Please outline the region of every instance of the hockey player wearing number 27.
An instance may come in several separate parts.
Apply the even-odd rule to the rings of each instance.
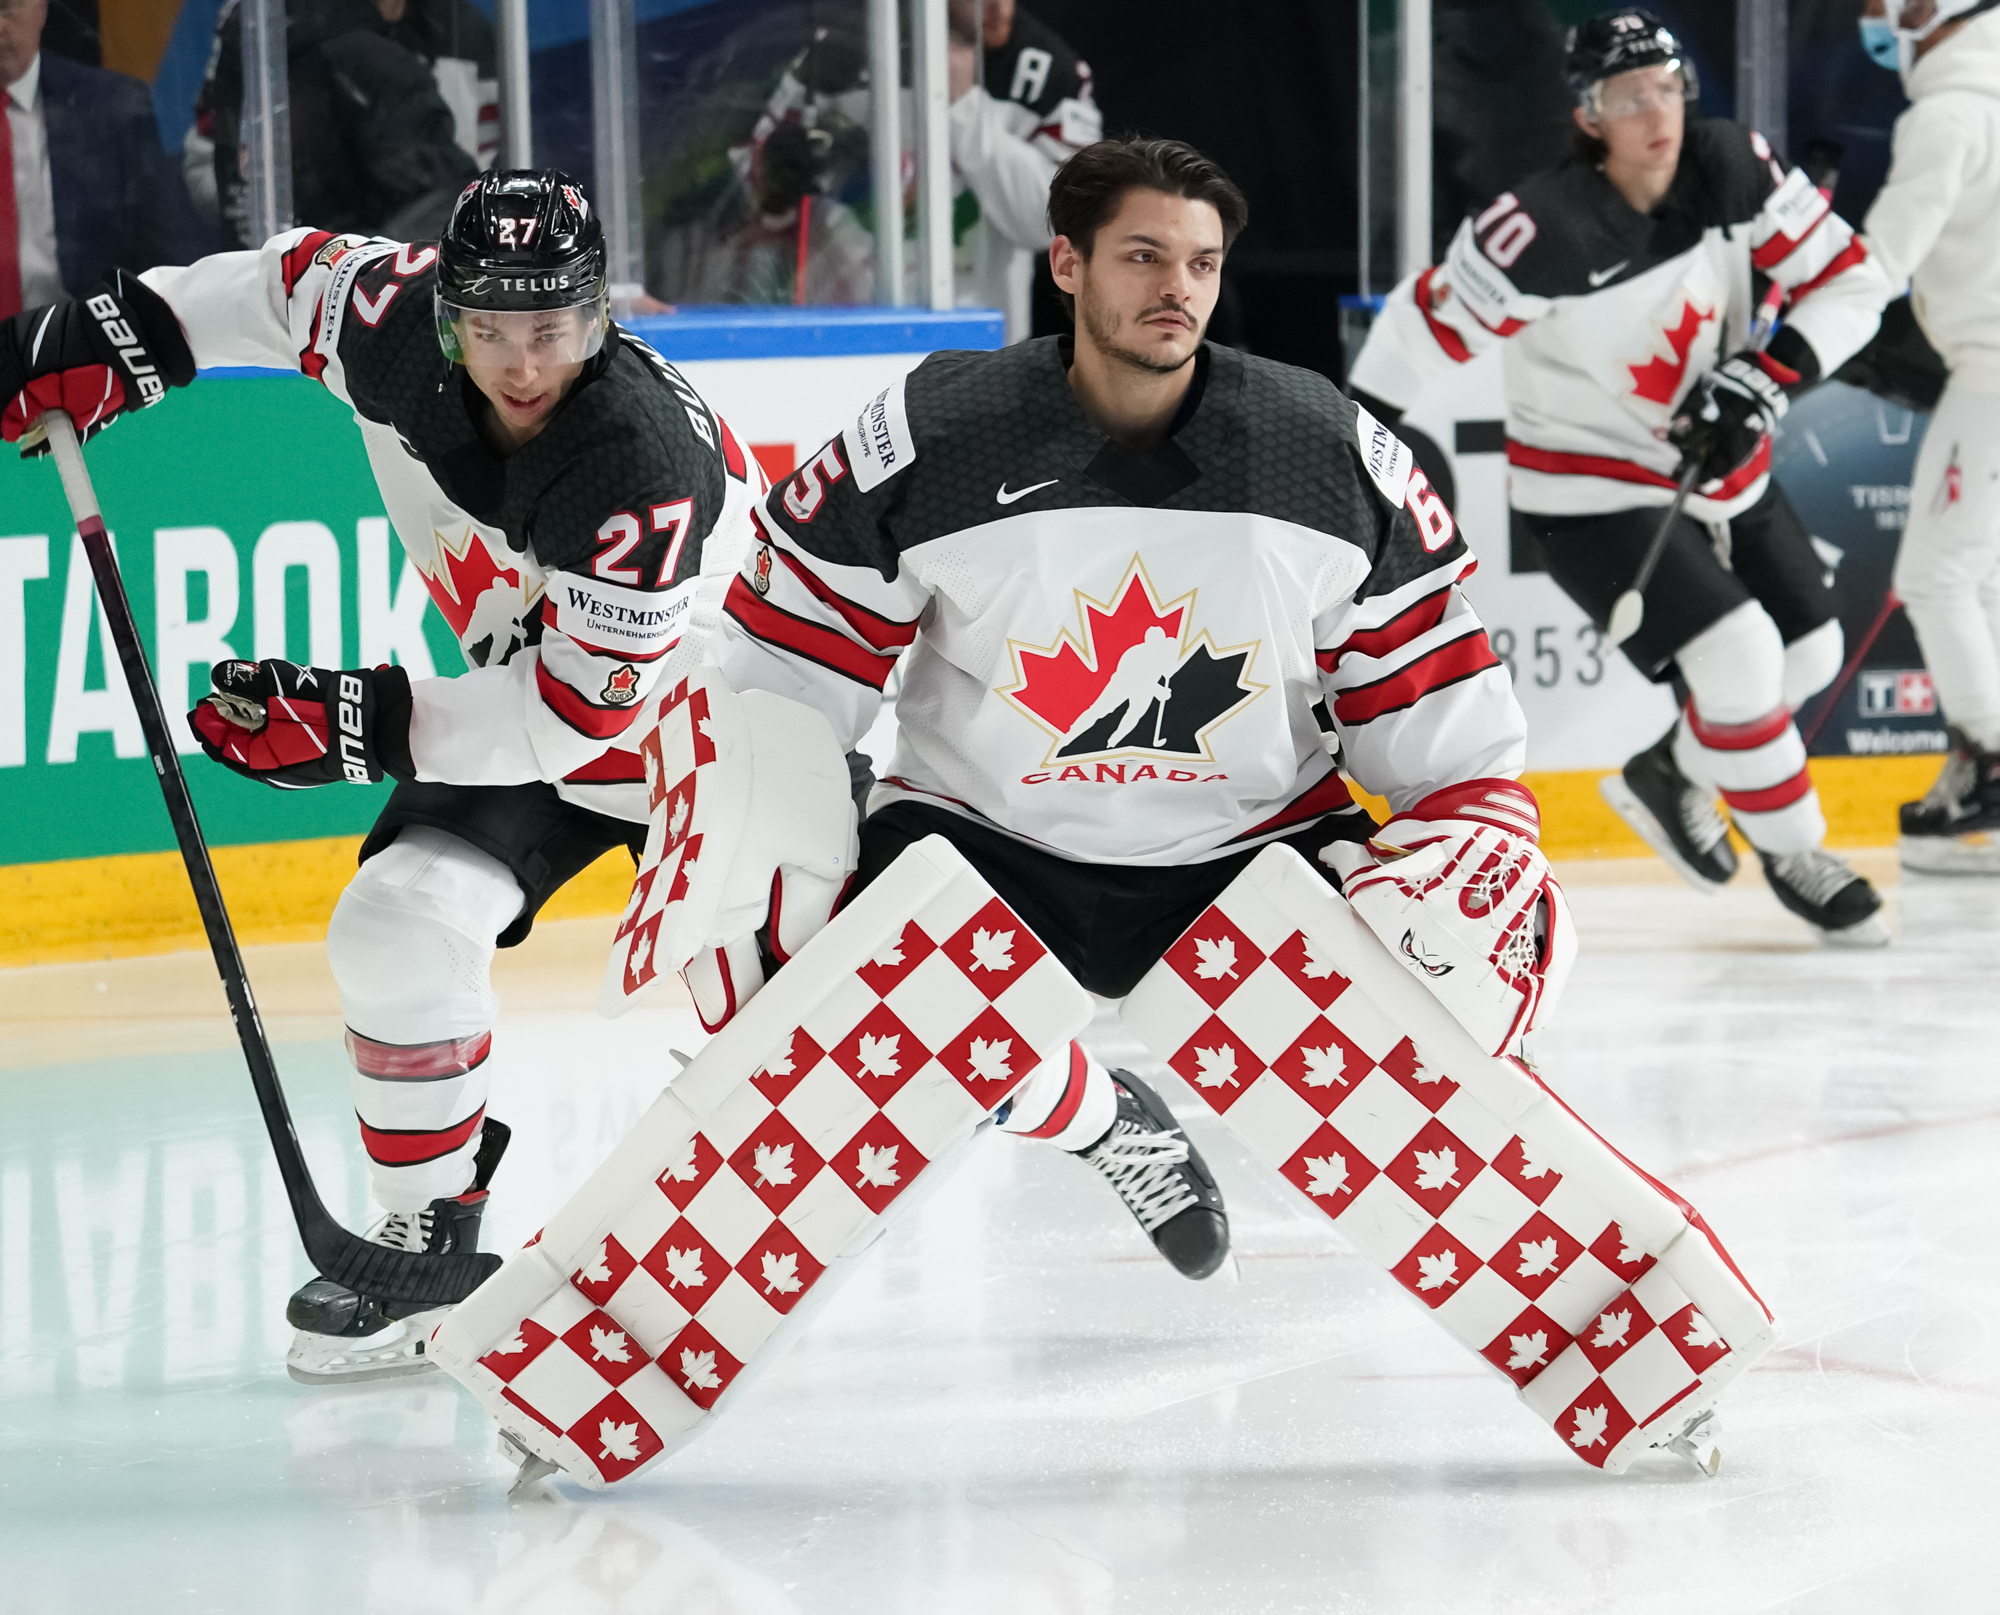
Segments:
[[[411,680],[401,667],[331,670],[275,660],[221,663],[189,723],[210,757],[241,774],[287,790],[337,782],[398,781],[329,926],[328,955],[341,993],[360,1129],[383,1218],[369,1237],[410,1250],[472,1250],[506,1129],[484,1114],[495,1005],[487,974],[494,948],[521,942],[546,897],[610,847],[642,845],[648,808],[632,722],[657,684],[693,665],[731,565],[703,591],[702,557],[735,557],[763,479],[723,423],[667,363],[608,320],[602,232],[580,189],[558,172],[489,172],[463,191],[441,243],[414,245],[299,228],[252,250],[113,280],[95,295],[28,311],[0,327],[0,435],[16,442],[45,408],[64,408],[86,436],[192,378],[197,365],[287,366],[317,380],[353,411],[388,513],[472,669],[460,677]],[[318,1279],[292,1297],[294,1377],[367,1377],[421,1370],[425,1318]]]
[[[1552,577],[1602,628],[1635,575],[1684,472],[1696,478],[1643,595],[1644,623],[1623,648],[1649,679],[1672,682],[1684,711],[1666,735],[1603,783],[1613,806],[1698,890],[1714,891],[1736,871],[1730,821],[1757,851],[1774,895],[1834,944],[1878,945],[1889,940],[1872,887],[1821,846],[1826,827],[1791,713],[1839,672],[1843,639],[1821,563],[1799,518],[1770,477],[1770,433],[1793,395],[1831,372],[1873,334],[1891,287],[1881,266],[1800,169],[1786,169],[1755,130],[1689,112],[1700,91],[1677,40],[1650,12],[1624,7],[1572,29],[1566,59],[1581,150],[1560,166],[1533,176],[1461,224],[1445,260],[1396,286],[1349,378],[1354,394],[1394,422],[1426,384],[1504,342],[1511,503],[1542,544]],[[1789,295],[1784,324],[1760,347],[1758,276]]]
[[[1501,1031],[1518,1037],[1560,975],[1568,926],[1539,850],[1537,804],[1521,784],[1525,720],[1460,584],[1474,560],[1402,442],[1319,376],[1204,342],[1226,252],[1246,220],[1245,200],[1213,162],[1173,141],[1103,141],[1069,158],[1051,182],[1052,274],[1074,309],[1075,333],[988,353],[938,353],[878,397],[758,509],[758,541],[730,589],[713,659],[731,690],[767,692],[815,708],[849,751],[874,723],[890,671],[905,654],[896,750],[860,827],[857,893],[924,837],[948,839],[1078,983],[1104,998],[1123,997],[1266,846],[1279,841],[1346,878],[1415,849],[1459,869],[1508,866],[1528,907],[1515,974],[1485,970],[1504,918],[1441,878],[1430,898],[1478,935],[1460,983],[1506,1001]],[[1224,1259],[1221,1201],[1156,1095],[1077,1049],[1040,1067],[1001,1109],[1000,1128],[1050,1139],[1099,1165],[1175,1265],[1200,1278]],[[755,989],[753,956],[721,946],[687,970],[703,1018],[718,1025]],[[1396,813],[1379,831],[1343,785],[1335,754]],[[1238,969],[1220,948],[1202,966],[1219,978]]]

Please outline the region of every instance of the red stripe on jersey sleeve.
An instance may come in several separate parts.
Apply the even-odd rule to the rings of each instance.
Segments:
[[[416,1165],[435,1160],[464,1147],[483,1126],[485,1111],[483,1106],[462,1123],[438,1130],[397,1130],[375,1129],[362,1120],[360,1129],[365,1149],[372,1160],[385,1165]]]
[[[839,594],[801,562],[788,552],[776,551],[800,582],[818,599],[839,614],[854,633],[879,653],[890,653],[912,644],[917,630],[917,622],[897,622],[878,615]]]
[[[1322,671],[1331,675],[1341,658],[1350,655],[1378,658],[1391,653],[1437,626],[1450,603],[1450,588],[1449,583],[1437,592],[1416,602],[1378,628],[1355,631],[1338,648],[1316,651],[1316,659]]]
[[[1767,272],[1787,258],[1807,241],[1835,215],[1823,203],[1822,210],[1809,226],[1796,238],[1780,234],[1774,235],[1752,251],[1751,262],[1756,269]]]
[[[637,701],[619,707],[602,707],[592,704],[575,689],[550,672],[545,663],[538,660],[536,670],[538,691],[545,705],[573,729],[594,739],[609,739],[621,734],[630,726],[642,703]]]
[[[1792,290],[1791,297],[1794,305],[1836,277],[1866,260],[1868,253],[1863,239],[1857,235],[1849,243],[1828,265],[1812,278]]]
[[[897,658],[895,654],[877,655],[833,630],[788,613],[757,596],[740,575],[732,583],[725,601],[726,612],[758,639],[878,690],[885,684]]]
[[[1341,724],[1357,725],[1413,705],[1425,695],[1500,665],[1482,626],[1442,646],[1386,678],[1341,693],[1334,703],[1334,715]]]
[[[312,231],[293,247],[284,253],[281,260],[284,293],[289,300],[299,280],[309,267],[314,256],[333,237],[330,231]]]
[[[646,776],[642,760],[638,752],[614,747],[589,763],[565,776],[565,783],[615,784],[644,782]]]
[[[1473,355],[1460,336],[1449,326],[1436,319],[1431,312],[1431,279],[1435,267],[1425,270],[1420,274],[1414,288],[1416,306],[1423,317],[1432,335],[1442,349],[1455,363],[1467,363]]]

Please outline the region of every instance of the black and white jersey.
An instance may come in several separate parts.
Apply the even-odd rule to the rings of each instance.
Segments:
[[[1676,178],[1652,214],[1636,212],[1598,168],[1578,159],[1536,175],[1461,224],[1444,262],[1405,280],[1392,294],[1349,378],[1358,390],[1404,405],[1428,382],[1503,341],[1512,505],[1544,514],[1584,514],[1671,501],[1679,455],[1664,434],[1683,396],[1701,376],[1747,343],[1755,313],[1754,272],[1789,289],[1786,343],[1802,340],[1823,376],[1872,336],[1890,289],[1886,274],[1801,169],[1785,170],[1762,137],[1738,123],[1690,122]],[[1699,489],[1689,511],[1700,519],[1732,515],[1761,498],[1768,479],[1768,445],[1737,473]]]
[[[1168,866],[1237,851],[1349,807],[1314,710],[1324,704],[1352,775],[1400,809],[1447,783],[1518,773],[1525,761],[1524,722],[1509,681],[1457,584],[1474,564],[1445,507],[1395,437],[1318,375],[1214,346],[1201,349],[1195,386],[1173,433],[1147,453],[1112,444],[1088,422],[1067,381],[1067,339],[1046,338],[992,353],[938,353],[881,394],[764,502],[755,542],[729,592],[715,653],[735,688],[762,688],[816,706],[849,748],[872,726],[890,670],[907,654],[896,712],[901,738],[874,802],[912,797],[972,817],[1077,861]]]
[[[287,366],[319,381],[353,411],[389,517],[473,670],[459,678],[418,680],[413,687],[412,754],[420,778],[469,785],[552,781],[568,800],[641,823],[648,817],[638,754],[618,745],[653,687],[667,651],[699,615],[696,579],[711,534],[732,567],[763,479],[729,431],[670,364],[616,327],[541,433],[513,454],[496,455],[474,424],[483,401],[439,348],[434,309],[436,247],[296,229],[251,252],[230,253],[144,275],[179,316],[200,366]]]

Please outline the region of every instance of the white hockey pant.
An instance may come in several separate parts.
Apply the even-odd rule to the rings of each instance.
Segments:
[[[388,1210],[413,1211],[470,1187],[484,1114],[495,1001],[488,976],[496,938],[520,911],[524,897],[512,873],[499,861],[442,831],[413,826],[364,864],[337,903],[328,931],[328,958],[340,991],[349,1054],[354,1064],[354,1101],[377,1200]]]
[[[1983,750],[2000,750],[2000,394],[1973,392],[1950,382],[1933,416],[1916,461],[1908,518],[1893,575],[1893,587],[1914,626],[1942,711]]]
[[[1736,825],[1758,850],[1780,855],[1816,847],[1825,836],[1825,820],[1807,768],[1805,746],[1791,716],[1796,707],[1832,680],[1841,665],[1843,642],[1838,620],[1830,621],[1787,646],[1763,605],[1748,600],[1678,650],[1676,661],[1691,698],[1677,725],[1673,747],[1676,763],[1691,781],[1721,792]]]

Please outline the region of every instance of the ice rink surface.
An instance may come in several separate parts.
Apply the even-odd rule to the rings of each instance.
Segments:
[[[190,957],[0,975],[0,1361],[0,1611],[666,1614],[1343,1611],[1941,1612],[1994,1607],[2000,1382],[1990,1331],[2000,1312],[2000,1071],[2000,882],[1907,881],[1892,898],[1899,943],[1883,954],[1822,951],[1753,883],[1708,901],[1626,865],[1571,883],[1586,950],[1540,1060],[1547,1078],[1615,1143],[1697,1203],[1786,1325],[1782,1346],[1725,1399],[1725,1466],[1713,1482],[1661,1455],[1609,1479],[1577,1462],[1495,1376],[1237,1147],[1171,1076],[1160,1080],[1224,1183],[1241,1281],[1188,1284],[1161,1263],[1096,1174],[1042,1146],[989,1135],[966,1171],[885,1240],[807,1338],[694,1447],[606,1495],[546,1481],[511,1503],[487,1418],[442,1375],[336,1391],[300,1388],[283,1373],[285,1295],[307,1276],[206,961]],[[604,1024],[589,1013],[595,932],[561,943],[507,962],[493,1110],[516,1128],[487,1223],[489,1249],[523,1239],[634,1118],[699,1031],[672,1006]],[[323,962],[315,948],[256,952],[295,1114],[331,1207],[355,1226],[369,1220]]]

